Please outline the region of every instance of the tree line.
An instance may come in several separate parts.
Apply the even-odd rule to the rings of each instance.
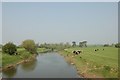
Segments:
[[[11,55],[15,54],[16,52],[17,54],[17,48],[21,48],[21,47],[26,49],[24,50],[26,50],[32,54],[36,54],[37,52],[37,48],[44,48],[54,50],[62,50],[66,48],[75,47],[87,47],[87,41],[83,41],[79,42],[78,46],[75,41],[72,42],[72,46],[71,44],[67,42],[68,43],[59,43],[51,44],[45,43],[41,44],[37,43],[37,44],[33,41],[35,40],[31,40],[27,39],[29,40],[24,40],[20,46],[16,46],[14,43],[10,42],[9,42],[4,45],[0,45],[2,47],[2,51],[3,53],[7,53]],[[113,46],[117,48],[120,48],[120,43],[115,44],[113,45],[112,43],[112,47]],[[107,47],[111,46],[109,44],[105,44],[102,46]]]
[[[21,47],[25,48],[25,50],[26,50],[32,54],[36,54],[37,53],[36,49],[37,51],[37,47],[34,41],[35,40],[24,40],[21,45]],[[2,46],[2,52],[5,53],[12,55],[17,54],[17,47],[14,43],[10,42],[6,43],[6,44]]]
[[[72,47],[78,47],[76,46],[83,47],[87,47],[87,41],[83,41],[79,42],[78,46],[74,40],[72,43]]]

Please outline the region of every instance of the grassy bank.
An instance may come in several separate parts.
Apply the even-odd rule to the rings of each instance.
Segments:
[[[31,54],[23,48],[18,48],[17,51],[19,54],[20,55],[11,55],[3,53],[3,55],[1,51],[0,53],[0,56],[3,56],[1,57],[0,58],[1,62],[2,60],[2,64],[1,67],[5,67],[9,65],[13,65],[23,60],[24,60],[28,59],[34,55]],[[37,50],[38,53],[42,53],[51,51],[51,49],[39,48]]]
[[[116,48],[110,47],[88,47],[86,48],[72,48],[66,49],[62,51],[60,51],[60,54],[64,56],[67,61],[73,64],[75,64],[76,67],[78,71],[78,75],[79,74],[85,77],[103,77],[107,78],[107,77],[111,78],[109,77],[113,78],[115,77],[116,79],[118,72],[118,49]],[[72,53],[73,50],[81,50],[83,51],[80,55],[74,56]],[[99,49],[99,51],[94,51],[95,49]],[[104,50],[102,49],[104,48]]]
[[[11,55],[3,53],[2,56],[2,67],[4,67],[11,64],[15,64],[20,61],[26,59],[33,56],[31,55],[33,54],[31,54],[24,49],[22,48],[18,48],[17,50],[19,54],[20,55]]]
[[[51,52],[53,50],[44,48],[38,48],[37,51],[38,53],[42,53]]]

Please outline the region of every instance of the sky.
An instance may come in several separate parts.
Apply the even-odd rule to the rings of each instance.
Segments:
[[[2,5],[2,43],[12,42],[16,44],[21,44],[22,41],[27,39],[31,39],[35,40],[35,42],[43,43],[45,42],[50,43],[69,42],[76,41],[78,44],[78,42],[86,40],[89,44],[102,44],[109,43],[107,44],[117,43],[118,41],[118,7],[117,2],[6,2],[8,3],[3,2]]]
[[[0,0],[3,2],[118,2],[120,0]]]
[[[2,42],[2,3],[0,1],[0,45]]]

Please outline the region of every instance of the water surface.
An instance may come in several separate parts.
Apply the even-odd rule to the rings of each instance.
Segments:
[[[70,64],[65,61],[64,57],[63,57],[57,53],[56,52],[53,52],[49,53],[39,54],[36,59],[28,63],[24,63],[19,65],[17,68],[6,71],[1,74],[3,74],[3,78],[77,78],[78,76],[76,69],[73,65]]]

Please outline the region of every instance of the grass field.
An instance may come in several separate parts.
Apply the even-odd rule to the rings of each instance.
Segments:
[[[74,63],[77,68],[77,69],[80,74],[84,74],[87,77],[110,77],[114,78],[112,77],[117,77],[118,71],[118,49],[113,47],[88,47],[86,48],[74,48],[66,49],[63,51],[62,52],[62,56],[63,54],[66,58],[67,56],[67,60]],[[80,55],[76,56],[73,57],[72,51],[74,50],[81,50],[83,51]],[[99,51],[94,51],[95,49],[99,49]]]
[[[1,55],[2,51],[0,54],[0,56],[3,56],[1,57],[0,57],[0,61],[2,61],[2,65],[0,65],[1,66],[3,67],[10,64],[14,64],[20,61],[28,58],[32,56],[32,54],[31,54],[23,48],[17,48],[17,52],[21,55],[12,55],[12,56],[4,53],[2,54]],[[50,49],[40,48],[39,49],[38,47],[37,52],[42,52],[40,53],[50,51]]]
[[[116,79],[118,72],[118,48],[111,47],[91,47],[83,48],[75,47],[77,48],[72,48],[66,49],[62,51],[60,51],[60,55],[61,53],[64,57],[65,55],[66,60],[71,63],[74,63],[77,69],[78,73],[79,74],[84,76],[85,77],[92,77],[90,78],[97,77],[113,78],[115,77]],[[14,64],[24,59],[26,59],[32,56],[33,55],[28,52],[23,48],[18,48],[17,50],[20,55],[11,55],[13,56],[6,54],[2,54],[2,53],[0,50],[0,55],[1,57],[2,55],[2,59],[0,56],[0,62],[1,60],[2,62],[2,67],[3,67],[10,64]],[[80,54],[76,56],[71,52],[74,50],[80,50],[84,51]],[[43,48],[42,48],[38,48],[37,51],[40,52],[45,52],[50,50]],[[95,51],[95,49],[99,49],[99,51]],[[102,49],[104,48],[104,50]]]
[[[14,64],[24,59],[26,59],[31,56],[33,55],[28,52],[23,48],[18,48],[17,50],[20,55],[12,55],[12,56],[4,53],[3,55],[2,53],[2,67],[3,67],[10,64]]]
[[[40,53],[48,52],[52,50],[51,49],[41,48],[37,48],[37,52]]]

